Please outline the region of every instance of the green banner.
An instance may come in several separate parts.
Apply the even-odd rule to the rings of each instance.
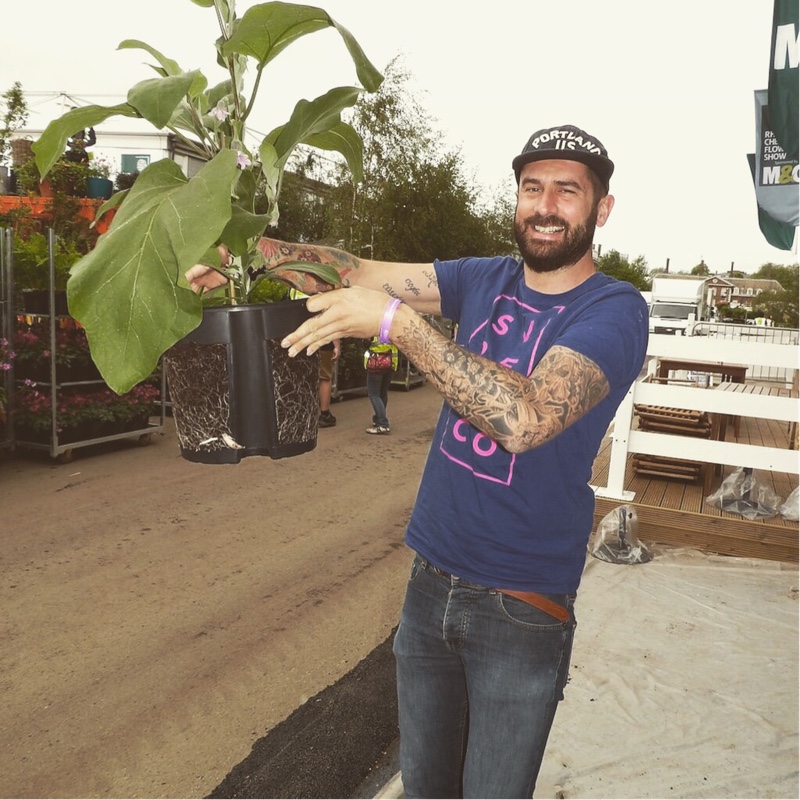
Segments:
[[[776,220],[796,227],[800,222],[800,167],[796,158],[792,160],[779,143],[772,129],[770,109],[767,105],[767,90],[756,90],[755,95],[756,135],[755,172],[754,181],[758,205],[770,216]]]
[[[767,242],[772,246],[780,249],[789,251],[793,249],[793,244],[796,230],[793,226],[776,220],[764,211],[761,207],[757,205],[759,227]],[[747,157],[752,177],[755,182],[755,154],[748,154]]]
[[[772,131],[788,157],[796,162],[798,158],[798,120],[800,113],[798,105],[798,89],[800,78],[798,67],[798,58],[800,51],[800,46],[798,42],[800,7],[797,0],[774,0],[774,5],[768,87],[768,104]]]

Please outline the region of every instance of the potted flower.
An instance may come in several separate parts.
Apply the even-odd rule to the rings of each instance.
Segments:
[[[94,199],[98,198],[108,200],[112,196],[114,185],[110,178],[112,168],[112,164],[105,158],[101,156],[97,157],[91,156],[88,163],[87,192],[87,196]]]
[[[46,175],[42,173],[35,160],[31,159],[16,170],[17,180],[17,189],[24,194],[51,197],[58,194],[79,198],[87,197],[87,182],[91,172],[87,163],[78,163],[69,160],[62,155],[53,164]]]
[[[250,301],[259,282],[267,278],[258,242],[268,225],[277,222],[279,193],[288,159],[300,143],[340,152],[357,181],[361,176],[361,140],[353,128],[340,120],[342,110],[354,104],[362,91],[376,91],[383,79],[349,32],[320,8],[273,1],[252,6],[239,19],[234,0],[192,0],[215,12],[221,34],[214,44],[218,63],[228,72],[225,80],[211,87],[201,71],[183,71],[176,62],[141,41],[125,40],[120,49],[143,49],[157,61],[155,78],[140,82],[129,91],[126,102],[112,107],[90,106],[72,110],[50,124],[33,147],[37,167],[43,177],[54,167],[72,131],[99,124],[115,115],[146,119],[158,130],[167,129],[207,163],[189,180],[172,160],[163,159],[144,168],[129,191],[117,193],[98,210],[118,209],[113,221],[94,249],[73,268],[68,287],[70,313],[85,326],[94,360],[108,385],[121,394],[151,374],[163,354],[168,353],[168,381],[176,424],[176,398],[185,391],[195,399],[195,442],[178,433],[184,455],[191,449],[200,461],[208,451],[221,452],[223,461],[258,452],[278,457],[309,449],[315,442],[317,421],[306,414],[297,450],[239,441],[248,435],[230,415],[231,397],[207,398],[211,387],[249,388],[259,406],[279,404],[278,418],[262,422],[268,433],[288,436],[285,422],[302,417],[298,410],[317,401],[316,358],[298,359],[291,369],[306,370],[303,376],[292,375],[280,348],[270,346],[307,317],[304,300],[261,305],[274,310],[268,322]],[[255,146],[249,144],[247,126],[267,65],[299,37],[326,28],[336,29],[351,57],[361,86],[338,87],[311,101],[299,100],[289,120],[273,129]],[[224,272],[231,282],[216,300],[227,305],[209,308],[190,288],[183,275],[194,263],[205,263]],[[330,287],[340,283],[335,271],[322,265],[305,262],[281,265],[267,277],[308,285],[308,276]],[[230,360],[228,336],[241,337],[253,349],[238,366]],[[306,388],[285,400],[270,396],[279,384]],[[279,372],[273,387],[262,385],[258,358],[266,359],[265,373]],[[191,376],[202,376],[206,383],[196,394],[187,386]],[[245,89],[245,71],[249,65],[256,69],[249,95]],[[256,213],[255,199],[261,194],[268,199],[267,213]],[[219,245],[224,245],[234,258],[220,267]],[[172,355],[178,342],[183,351],[180,365]]]
[[[118,172],[114,180],[114,186],[117,191],[121,191],[129,189],[132,187],[139,174],[138,171],[133,173],[123,172]]]

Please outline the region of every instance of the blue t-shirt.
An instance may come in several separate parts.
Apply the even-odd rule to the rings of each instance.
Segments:
[[[495,588],[571,594],[577,591],[593,524],[594,496],[588,484],[595,456],[617,408],[644,364],[648,333],[647,306],[640,292],[629,284],[598,273],[565,294],[546,296],[525,285],[523,263],[508,257],[435,261],[443,317],[457,323],[457,344],[529,376],[547,349],[558,344],[585,355],[598,365],[608,380],[611,393],[585,416],[544,445],[521,454],[511,454],[443,404],[406,536],[407,545],[441,569],[475,583]]]

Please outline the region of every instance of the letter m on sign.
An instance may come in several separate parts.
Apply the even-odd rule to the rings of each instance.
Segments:
[[[798,160],[798,118],[800,114],[798,100],[798,57],[800,53],[800,45],[798,39],[800,24],[800,4],[795,0],[774,0],[774,7],[769,72],[768,99],[767,103],[773,132],[790,160]]]

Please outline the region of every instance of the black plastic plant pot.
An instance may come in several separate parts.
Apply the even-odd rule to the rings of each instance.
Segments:
[[[299,355],[291,359],[279,344],[283,337],[294,330],[310,316],[303,299],[276,303],[205,308],[200,326],[165,353],[169,397],[182,456],[189,461],[212,464],[238,463],[243,457],[257,455],[278,459],[302,454],[316,448],[319,416],[319,355]]]

